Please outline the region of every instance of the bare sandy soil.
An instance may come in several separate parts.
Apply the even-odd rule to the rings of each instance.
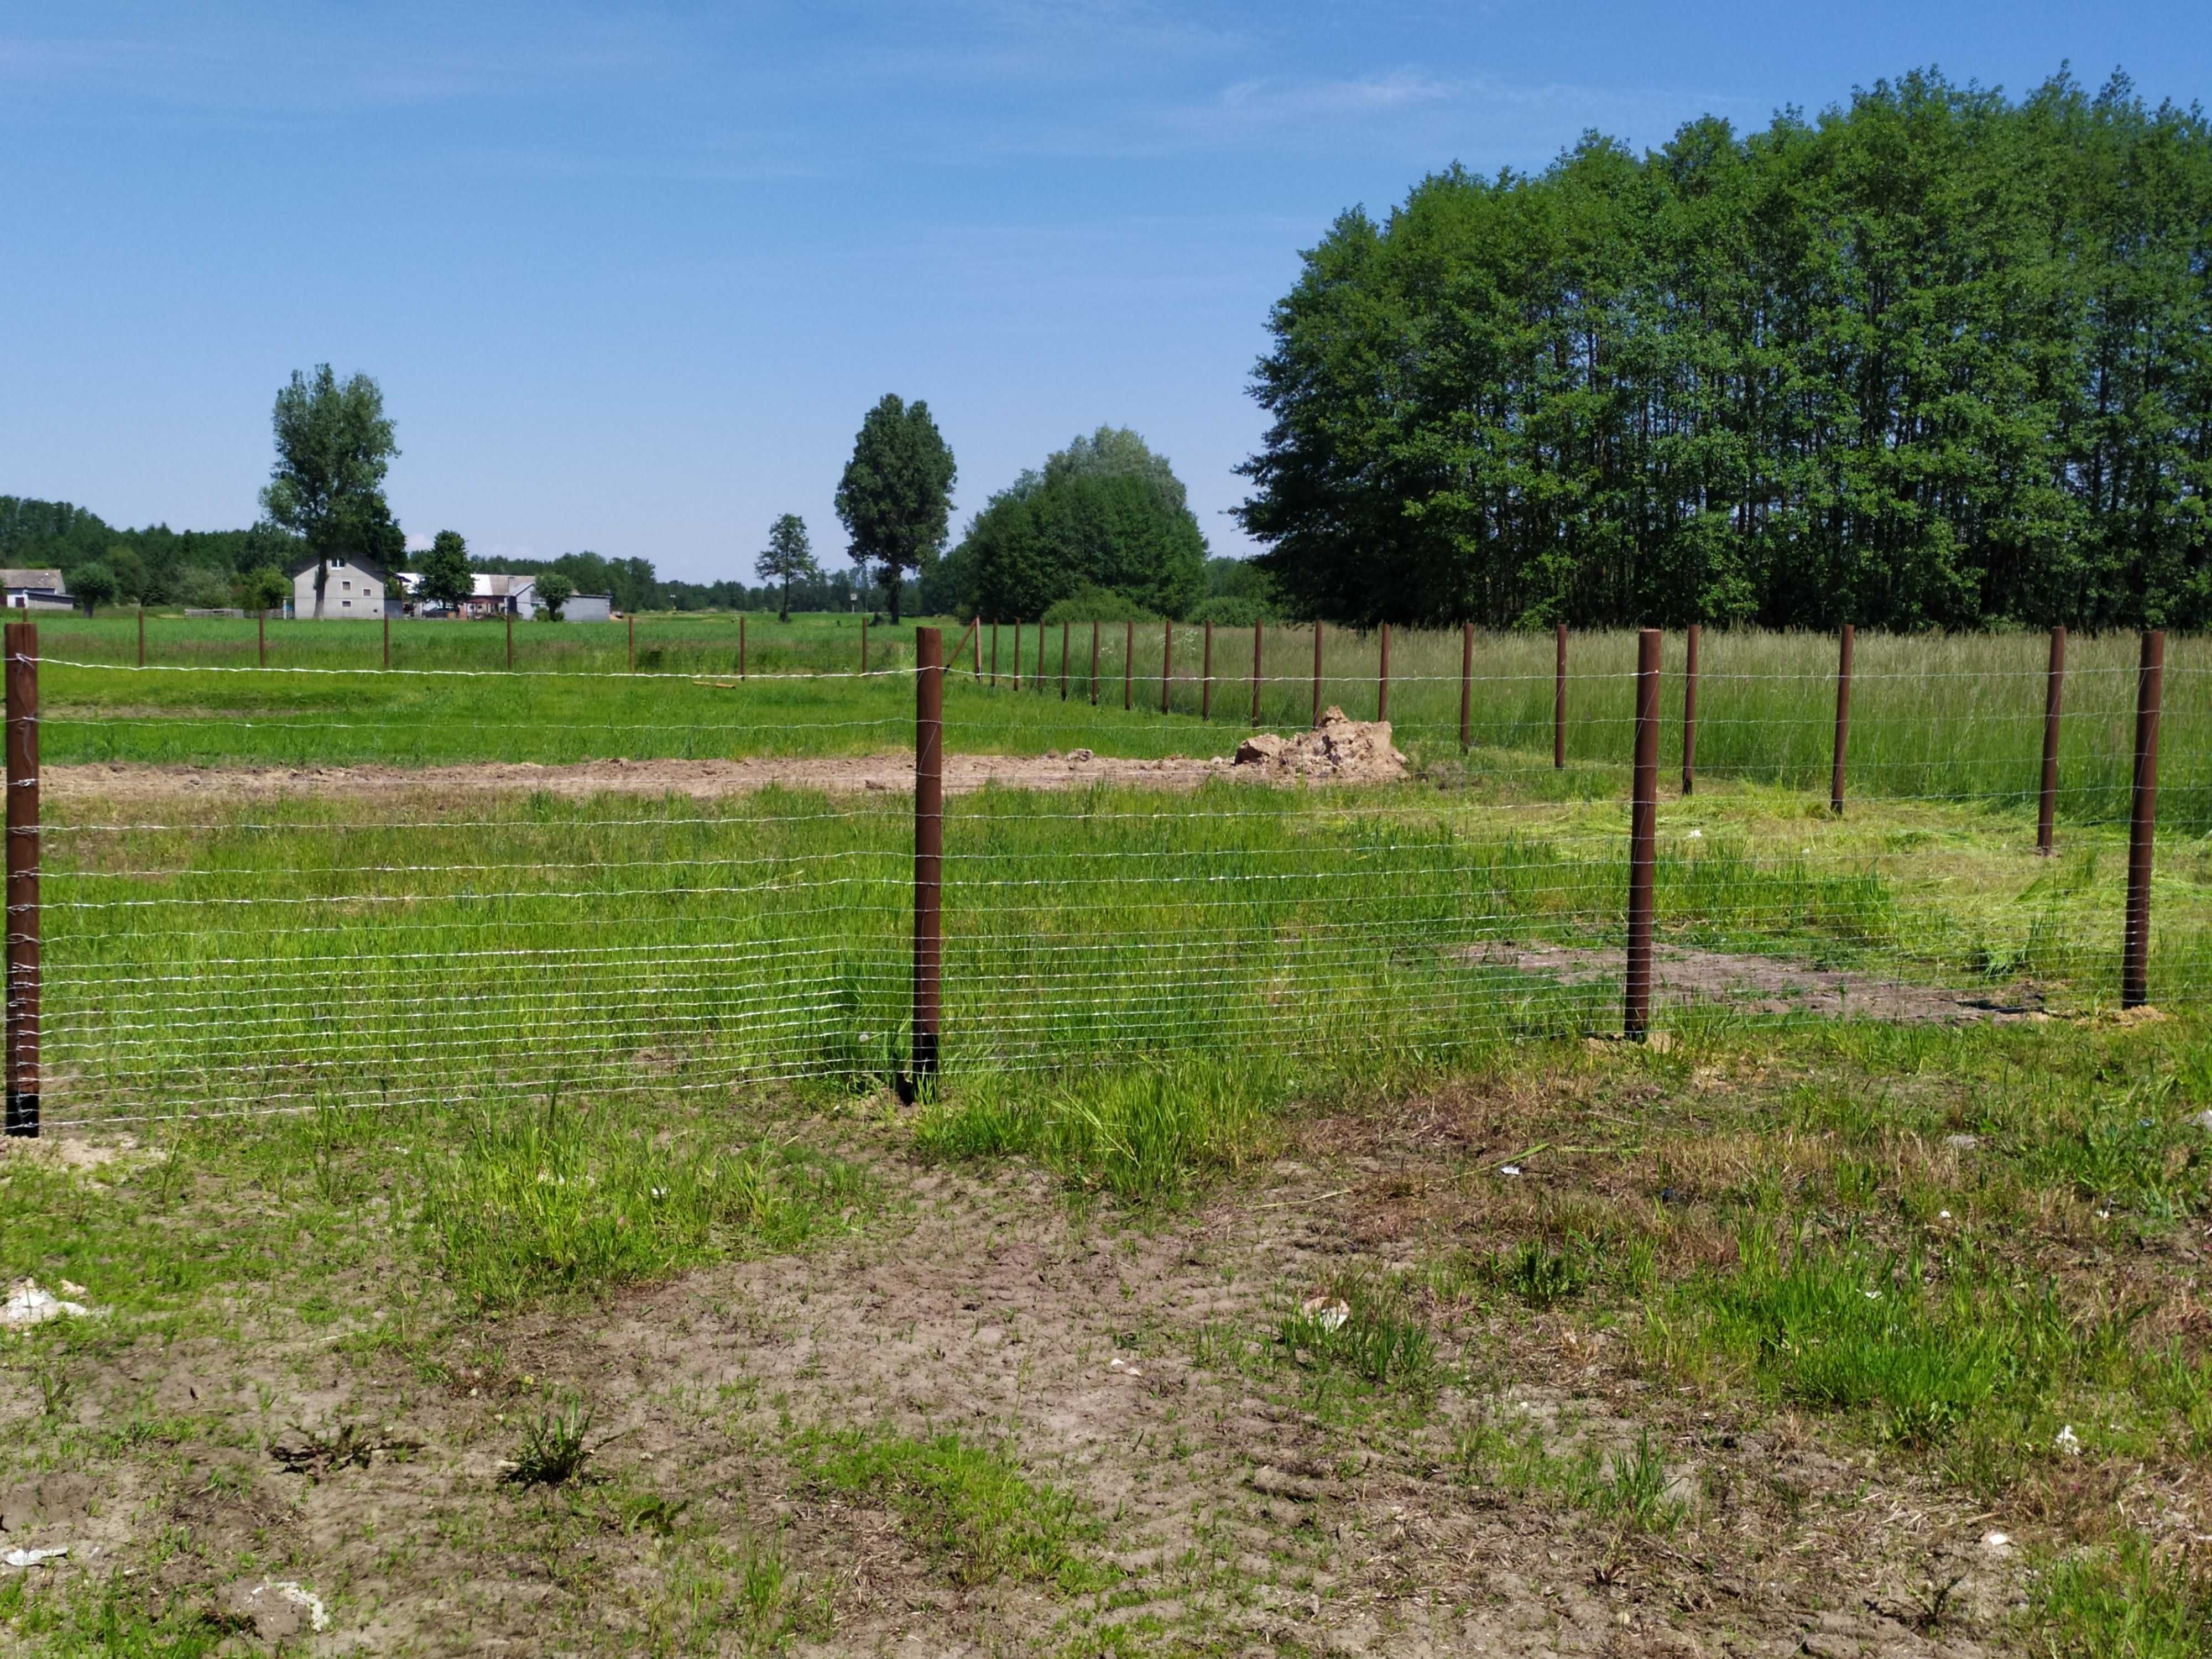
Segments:
[[[2016,985],[1967,991],[1910,983],[1860,971],[1826,969],[1769,957],[1662,945],[1653,948],[1654,1000],[1662,1005],[1724,1006],[1745,1013],[1869,1018],[1908,1023],[1999,1023],[2042,1018],[2042,997],[2033,986]],[[1468,960],[1546,975],[1571,986],[1620,979],[1626,972],[1626,948],[1489,945],[1463,952]]]
[[[2000,1650],[2023,1583],[2019,1554],[1984,1541],[1991,1517],[1875,1455],[1835,1447],[1788,1413],[1750,1420],[1652,1378],[1622,1340],[1565,1318],[1432,1307],[1449,1382],[1422,1405],[1348,1399],[1272,1340],[1285,1311],[1344,1271],[1389,1272],[1459,1236],[1478,1248],[1574,1187],[1638,1177],[1566,1165],[1501,1182],[1494,1161],[1545,1127],[1508,1103],[1455,1094],[1408,1103],[1390,1118],[1320,1119],[1259,1182],[1150,1224],[1073,1207],[1030,1172],[980,1177],[913,1162],[890,1136],[828,1131],[882,1183],[883,1210],[861,1235],[824,1251],[702,1270],[586,1308],[484,1326],[435,1382],[395,1358],[347,1357],[331,1329],[234,1347],[204,1340],[125,1346],[73,1398],[86,1422],[119,1420],[136,1401],[207,1425],[192,1445],[6,1493],[28,1542],[67,1538],[82,1558],[133,1560],[156,1535],[185,1541],[153,1567],[163,1591],[269,1637],[297,1613],[244,1601],[270,1572],[238,1577],[237,1559],[271,1561],[331,1607],[331,1630],[294,1633],[313,1653],[580,1652],[688,1642],[681,1585],[702,1550],[774,1547],[807,1614],[788,1650],[823,1656],[1146,1653],[1972,1656]],[[817,1424],[993,1444],[1105,1522],[1094,1549],[1121,1582],[1102,1601],[1006,1577],[966,1583],[883,1501],[811,1480],[793,1437]],[[1567,1455],[1586,1443],[1617,1454],[1650,1433],[1687,1516],[1673,1530],[1643,1532],[1471,1473],[1454,1448],[1485,1420]],[[554,1387],[593,1403],[592,1484],[557,1494],[523,1492],[500,1478],[525,1413]],[[359,1425],[359,1457],[301,1454]],[[732,1621],[700,1651],[751,1651]],[[624,1522],[662,1498],[672,1531]]]

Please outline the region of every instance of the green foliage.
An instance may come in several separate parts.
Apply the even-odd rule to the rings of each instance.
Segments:
[[[314,612],[322,615],[326,562],[336,556],[363,559],[387,570],[397,568],[404,553],[404,538],[392,520],[382,489],[390,459],[398,453],[393,425],[385,412],[380,390],[374,380],[359,373],[340,383],[327,363],[309,377],[296,371],[277,396],[272,419],[277,457],[261,500],[272,522],[302,537],[309,554],[325,567],[318,570]]]
[[[1274,311],[1256,392],[1273,419],[1242,515],[1295,610],[1350,622],[1652,623],[1754,619],[1771,626],[1968,627],[1999,621],[2203,628],[2212,614],[2212,128],[2194,108],[2147,108],[2119,78],[2094,97],[2063,75],[2017,102],[1925,72],[1877,85],[1813,120],[1790,110],[1748,136],[1707,117],[1644,156],[1593,135],[1537,176],[1431,175],[1381,225],[1358,210],[1340,217]]]
[[[2035,1612],[2053,1638],[2049,1651],[2065,1659],[2201,1659],[2212,1650],[2212,1584],[2191,1571],[2187,1559],[2160,1554],[2140,1537],[2127,1534],[2117,1547],[2094,1549],[2052,1565],[2035,1578]]]
[[[963,1081],[925,1113],[916,1127],[918,1144],[939,1156],[967,1158],[1018,1154],[1035,1157],[1077,1186],[1103,1188],[1126,1200],[1156,1200],[1249,1161],[1265,1145],[1267,1127],[1285,1089],[1284,1079],[1266,1066],[1224,1069],[1190,1062],[1176,1065],[1079,1072],[1042,1087],[1031,1079],[989,1072]]]
[[[1119,620],[1131,614],[1185,617],[1206,592],[1206,542],[1171,467],[1131,430],[1103,428],[1048,458],[1042,471],[1027,472],[985,506],[948,562],[957,591],[951,601],[960,612],[1005,618],[1046,615],[1061,620],[1057,606],[1100,588],[1119,596],[1122,605],[1109,611],[1091,599],[1067,620]]]
[[[417,598],[450,606],[459,606],[473,594],[473,575],[465,538],[457,532],[441,529],[434,538],[432,546],[419,561]]]
[[[1119,591],[1088,583],[1067,597],[1056,601],[1043,612],[1042,622],[1054,626],[1063,623],[1114,622],[1158,622],[1159,615]]]
[[[483,1108],[471,1118],[454,1155],[425,1167],[418,1212],[457,1288],[482,1306],[502,1306],[549,1293],[587,1290],[666,1273],[739,1248],[789,1249],[841,1224],[836,1212],[859,1193],[858,1179],[848,1168],[765,1145],[731,1152],[679,1139],[655,1144],[610,1109],[562,1111],[556,1090],[540,1109],[521,1104]]]
[[[160,525],[136,531],[111,528],[94,514],[70,504],[0,496],[0,560],[11,568],[58,568],[70,588],[77,588],[76,574],[90,562],[105,562],[116,574],[122,597],[143,600],[149,605],[174,604],[210,609],[231,605],[233,576],[264,564],[284,565],[301,556],[305,544],[268,523],[242,531],[179,532]]]
[[[119,585],[113,570],[105,562],[94,562],[81,567],[71,580],[71,587],[76,597],[82,600],[88,615],[92,614],[100,605],[112,603],[118,595]]]
[[[836,493],[836,510],[850,537],[850,555],[865,569],[872,564],[889,596],[892,623],[900,616],[902,574],[933,563],[945,544],[950,508],[950,493],[957,474],[953,457],[922,400],[908,404],[895,394],[886,394],[865,418]]]
[[[272,567],[264,567],[246,574],[240,585],[240,598],[246,608],[251,611],[269,611],[280,609],[293,592],[293,584],[282,571]]]
[[[783,620],[789,620],[791,588],[793,580],[820,574],[811,546],[811,541],[803,519],[794,514],[781,514],[770,526],[768,548],[757,559],[755,574],[764,580],[781,586],[779,613]]]
[[[580,1475],[592,1451],[586,1440],[592,1419],[591,1408],[580,1403],[539,1415],[526,1424],[508,1478],[518,1485],[562,1486]]]
[[[557,572],[550,572],[536,579],[535,590],[550,618],[556,622],[562,620],[563,609],[575,593],[574,584],[566,574]]]
[[[1119,1575],[1079,1553],[1078,1546],[1098,1536],[1100,1529],[1072,1498],[1051,1486],[1026,1479],[1012,1462],[995,1449],[970,1446],[951,1434],[923,1441],[900,1436],[849,1433],[815,1440],[814,1478],[832,1490],[890,1503],[908,1534],[959,1584],[975,1586],[1009,1578],[1051,1584],[1071,1595],[1105,1588]]]

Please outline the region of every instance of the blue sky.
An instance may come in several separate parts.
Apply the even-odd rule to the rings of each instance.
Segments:
[[[79,501],[114,522],[216,528],[250,522],[267,469],[269,403],[288,371],[323,361],[378,377],[401,434],[389,493],[410,534],[459,528],[479,551],[638,555],[693,580],[745,574],[776,513],[801,512],[827,564],[843,558],[830,498],[861,413],[885,390],[928,399],[960,462],[956,526],[1021,469],[1101,421],[1133,426],[1174,459],[1218,550],[1246,550],[1225,518],[1262,423],[1244,388],[1270,305],[1334,215],[1354,203],[1383,210],[1442,165],[1538,167],[1589,127],[1649,145],[1705,111],[1755,125],[1784,103],[1816,108],[1916,64],[2018,91],[2067,62],[2092,85],[2121,65],[2151,99],[2198,100],[2212,70],[2212,8],[2176,3],[1543,4],[1155,4],[1133,0],[1008,0],[703,6],[6,3],[0,23],[0,492]]]

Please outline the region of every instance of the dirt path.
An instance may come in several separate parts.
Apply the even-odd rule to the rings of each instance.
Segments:
[[[2033,986],[2016,985],[1967,991],[1908,983],[1863,972],[1817,968],[1765,957],[1659,945],[1654,951],[1654,993],[1661,1004],[1724,1006],[1744,1013],[1863,1017],[1910,1023],[2000,1023],[2041,1017],[2042,996]],[[1620,980],[1625,973],[1626,949],[1492,944],[1463,952],[1466,960],[1547,975],[1569,986]]]

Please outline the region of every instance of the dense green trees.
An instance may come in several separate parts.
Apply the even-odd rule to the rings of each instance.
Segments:
[[[1129,612],[1184,617],[1206,595],[1206,544],[1170,465],[1132,430],[1103,427],[1049,457],[1041,471],[1028,471],[989,501],[947,562],[951,609],[1001,617],[1073,615],[1068,606],[1107,620]]]
[[[322,617],[329,562],[334,557],[364,558],[387,570],[398,570],[404,555],[404,538],[386,505],[382,486],[391,458],[398,453],[394,426],[385,412],[380,390],[374,380],[357,373],[341,383],[325,363],[310,377],[295,371],[276,397],[272,419],[276,457],[261,501],[270,521],[301,536],[315,561],[313,616]]]
[[[0,563],[10,568],[58,568],[73,589],[77,572],[92,562],[104,562],[117,577],[122,599],[214,608],[235,605],[234,580],[244,572],[267,564],[283,565],[301,556],[301,541],[265,523],[241,532],[175,532],[162,525],[135,530],[112,528],[92,512],[69,503],[0,496]]]
[[[951,488],[957,477],[955,460],[923,401],[905,404],[896,394],[886,394],[865,417],[836,495],[836,509],[848,534],[850,556],[866,572],[872,568],[889,596],[891,619],[896,623],[900,613],[904,572],[923,570],[936,561],[946,538]]]
[[[2205,626],[2212,608],[2212,131],[2198,110],[2147,109],[2121,80],[2094,96],[2062,76],[2017,102],[1917,73],[1809,120],[1789,112],[1747,137],[1709,118],[1643,157],[1593,136],[1538,177],[1431,176],[1382,225],[1355,210],[1339,219],[1277,307],[1255,391],[1273,419],[1242,516],[1294,608],[1347,621],[1650,623],[1741,618],[1776,625],[1970,626],[1994,622]]]

